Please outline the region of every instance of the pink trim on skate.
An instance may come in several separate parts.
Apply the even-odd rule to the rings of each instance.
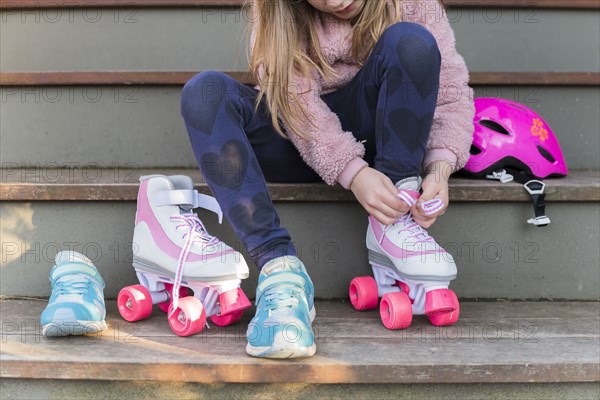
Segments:
[[[147,188],[149,180],[145,180],[141,184],[138,196],[138,209],[136,215],[136,224],[143,221],[147,224],[153,239],[160,249],[174,259],[179,259],[181,248],[171,241],[164,231],[159,222],[153,213],[149,202]],[[190,262],[201,261],[205,261],[213,258],[220,257],[225,254],[235,254],[235,250],[231,249],[224,251],[218,252],[211,255],[201,255],[194,253],[190,253],[186,260]]]
[[[444,249],[440,248],[438,250],[416,251],[412,251],[403,249],[397,246],[386,237],[382,239],[383,231],[380,224],[374,217],[370,215],[369,217],[370,221],[370,225],[373,230],[374,235],[381,248],[386,252],[392,256],[396,258],[406,259],[410,257],[417,257],[417,256],[433,254],[443,253],[447,252]]]

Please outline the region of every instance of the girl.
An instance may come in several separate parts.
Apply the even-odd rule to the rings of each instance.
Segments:
[[[258,85],[243,85],[221,72],[205,71],[193,77],[183,88],[181,110],[199,167],[232,226],[260,271],[256,297],[256,314],[249,325],[247,353],[253,356],[275,358],[312,356],[316,349],[311,324],[314,318],[313,285],[302,262],[298,259],[287,230],[281,227],[265,182],[314,182],[322,180],[329,185],[339,184],[351,191],[370,216],[369,229],[376,223],[385,236],[394,234],[400,217],[406,215],[418,223],[416,234],[433,241],[421,227],[428,228],[445,209],[428,216],[420,206],[421,202],[437,198],[448,204],[448,175],[466,164],[472,139],[474,110],[465,62],[456,51],[454,34],[438,0],[255,0],[251,2],[252,18],[250,69]],[[410,207],[397,196],[401,188],[419,185],[421,171],[425,173],[420,200]]]

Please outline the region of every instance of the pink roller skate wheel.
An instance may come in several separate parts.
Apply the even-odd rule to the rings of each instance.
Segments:
[[[173,310],[173,304],[172,302],[169,308],[169,314],[168,321],[171,328],[174,333],[180,336],[189,336],[202,331],[206,322],[206,316],[204,308],[200,300],[193,296],[190,296],[179,299],[178,309]]]
[[[159,309],[164,312],[168,312],[169,307],[173,299],[173,285],[168,283],[165,283],[165,290],[168,292],[169,296],[169,300],[158,304]],[[187,287],[181,286],[179,292],[179,298],[182,298],[188,296],[189,292]]]
[[[456,297],[450,289],[435,289],[437,290],[432,290],[426,293],[425,308],[424,312],[428,315],[433,314],[438,314],[452,312],[456,307],[457,302]]]
[[[448,289],[438,289],[446,292],[444,294],[445,308],[443,307],[437,311],[431,311],[427,314],[427,297],[426,300],[426,313],[428,316],[431,323],[435,326],[449,326],[454,324],[458,321],[460,312],[460,307],[458,299],[456,295],[452,290]],[[450,307],[451,311],[447,311]],[[445,311],[439,311],[441,310],[447,310]]]
[[[243,310],[239,310],[225,315],[212,315],[210,318],[211,322],[218,326],[222,327],[231,325],[237,322],[242,318],[243,314]]]
[[[409,298],[404,292],[396,292],[392,293],[388,293],[383,296],[380,306],[380,313],[381,319],[385,327],[390,330],[405,329],[409,327],[412,321],[412,306]]]
[[[150,293],[143,285],[133,285],[125,287],[119,292],[117,302],[119,313],[127,322],[134,322],[150,317],[152,310],[152,301]]]
[[[352,306],[358,311],[375,309],[378,304],[378,290],[376,282],[373,277],[357,277],[352,280],[349,287],[349,295]]]

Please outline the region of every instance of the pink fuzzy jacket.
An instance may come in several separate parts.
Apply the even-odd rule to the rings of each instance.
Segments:
[[[320,95],[333,91],[346,85],[356,74],[360,67],[351,57],[352,27],[348,21],[340,19],[330,14],[322,13],[316,22],[316,26],[323,55],[339,75],[339,79],[327,82],[314,69],[311,81],[294,76],[292,86],[298,89],[299,99],[312,118],[316,128],[308,124],[301,125],[305,138],[300,137],[284,124],[286,132],[305,162],[320,175],[327,184],[333,185],[337,182],[347,189],[358,172],[368,164],[362,159],[365,151],[364,145],[356,140],[351,132],[344,131],[336,114],[320,99]],[[463,167],[468,159],[474,129],[472,121],[474,116],[473,93],[468,84],[468,71],[463,58],[456,51],[454,34],[442,6],[435,0],[401,0],[402,21],[419,23],[428,29],[436,38],[442,57],[440,84],[437,106],[427,146],[424,167],[436,160],[444,159],[452,163],[455,171]],[[393,15],[393,0],[387,0],[389,8]],[[253,46],[256,32],[252,30],[250,39]]]

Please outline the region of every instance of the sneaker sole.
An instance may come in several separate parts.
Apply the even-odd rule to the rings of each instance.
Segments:
[[[55,321],[42,326],[42,335],[49,337],[56,337],[74,335],[82,335],[101,332],[107,329],[106,321],[79,321]]]
[[[257,347],[251,346],[248,342],[246,349],[247,354],[254,357],[264,358],[283,359],[307,357],[313,356],[316,352],[316,343],[309,347],[302,346],[294,347]]]

